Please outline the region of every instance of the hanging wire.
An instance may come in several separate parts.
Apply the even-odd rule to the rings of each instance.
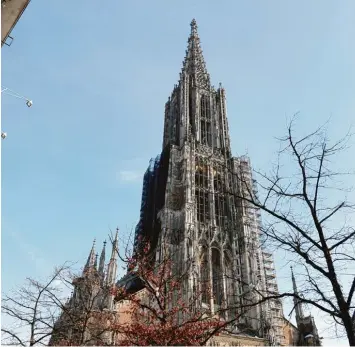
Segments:
[[[8,88],[4,86],[1,86],[1,94],[3,93],[11,96],[16,98],[25,100],[26,102],[27,107],[31,107],[33,105],[33,101]],[[4,139],[7,137],[7,133],[5,132],[1,132],[1,138]]]

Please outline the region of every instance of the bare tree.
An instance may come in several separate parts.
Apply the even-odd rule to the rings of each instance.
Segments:
[[[199,305],[202,293],[197,287],[193,292],[188,292],[187,288],[188,282],[188,275],[191,264],[190,259],[185,263],[185,267],[178,267],[174,251],[169,243],[162,243],[163,252],[157,261],[154,256],[154,252],[150,252],[149,243],[141,242],[140,250],[134,256],[125,259],[120,255],[128,264],[130,271],[127,281],[115,289],[116,300],[120,302],[120,313],[125,319],[119,322],[114,328],[118,338],[116,342],[120,345],[150,345],[176,345],[180,344],[189,345],[203,345],[218,331],[222,330],[223,322],[217,317],[210,317],[206,314],[206,310],[200,310]],[[136,284],[136,288],[132,293],[129,283]],[[204,288],[204,292],[210,291],[208,288]]]
[[[116,317],[113,313],[104,310],[105,301],[110,291],[100,290],[101,286],[100,280],[94,273],[87,276],[76,275],[72,268],[72,264],[65,263],[62,267],[57,267],[47,281],[41,282],[31,278],[26,279],[26,284],[2,298],[2,312],[11,322],[6,326],[2,325],[2,345],[9,345],[33,346],[42,345],[73,345],[104,344],[106,334],[109,330],[108,322],[114,322]],[[75,295],[68,299],[68,295],[74,291]]]
[[[235,174],[235,179],[239,188],[237,193],[233,193],[240,201],[262,211],[264,215],[262,234],[269,244],[273,244],[293,256],[294,263],[303,268],[304,279],[301,293],[281,293],[279,297],[295,297],[300,301],[311,305],[330,315],[336,324],[344,328],[350,345],[355,345],[355,306],[354,302],[355,280],[355,230],[348,219],[354,211],[354,205],[347,201],[347,190],[343,187],[340,179],[349,173],[332,169],[331,165],[334,158],[339,156],[343,150],[347,148],[350,138],[349,134],[336,143],[330,143],[324,126],[299,139],[295,137],[293,129],[294,121],[288,126],[286,137],[280,139],[282,146],[278,154],[278,161],[269,175],[259,171],[254,172],[255,183],[259,192],[257,196],[253,190],[253,186],[243,174]],[[271,293],[261,293],[266,299]]]
[[[194,273],[194,259],[190,255],[186,257],[183,264],[179,261],[181,257],[181,246],[182,238],[177,239],[175,234],[166,229],[161,237],[162,240],[159,245],[160,252],[158,257],[155,249],[151,248],[149,243],[140,238],[138,248],[132,253],[133,247],[126,243],[122,251],[117,250],[118,255],[122,262],[126,264],[129,271],[126,277],[115,290],[116,300],[121,303],[120,315],[124,318],[124,322],[119,320],[113,330],[122,337],[117,342],[124,345],[130,344],[143,345],[147,343],[171,345],[182,343],[189,345],[203,345],[217,335],[224,332],[235,334],[237,324],[239,333],[252,332],[260,337],[269,338],[267,329],[257,332],[252,330],[251,326],[239,324],[241,319],[249,315],[249,311],[269,300],[280,299],[279,295],[268,296],[253,288],[244,291],[238,297],[235,304],[227,307],[223,305],[214,309],[213,315],[208,303],[206,307],[203,302],[210,302],[213,295],[213,290],[206,279],[201,278]],[[189,277],[193,272],[194,276],[192,292],[189,289]],[[240,286],[249,286],[239,278],[232,280],[237,280]],[[223,275],[231,276],[220,272],[218,280],[222,280]],[[187,241],[189,238],[189,232],[187,232]],[[253,318],[259,321],[260,317]],[[267,328],[264,323],[261,327]],[[110,237],[112,244],[114,238]],[[231,297],[235,294],[230,292]],[[172,334],[171,330],[177,332]]]
[[[61,275],[69,269],[69,264],[64,264],[63,266],[56,268],[48,280],[43,283],[28,277],[25,285],[2,298],[2,314],[12,322],[6,326],[2,326],[2,344],[27,346],[44,345],[47,343],[52,331],[58,312],[58,305],[51,300],[48,293],[52,293],[62,302],[64,298],[62,296]]]
[[[47,294],[53,302],[60,308],[60,314],[54,325],[49,345],[63,345],[61,346],[71,345],[82,346],[95,344],[98,345],[106,345],[106,341],[110,339],[111,330],[110,325],[115,323],[117,318],[115,312],[108,310],[107,307],[111,293],[111,289],[105,285],[95,268],[89,268],[88,270],[79,275],[71,273],[63,280],[73,289],[70,299],[64,303],[52,291]]]

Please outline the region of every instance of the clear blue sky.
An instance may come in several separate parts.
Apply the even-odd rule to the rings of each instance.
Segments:
[[[298,123],[302,129],[311,129],[327,120],[331,116],[331,136],[338,137],[344,134],[355,119],[355,1],[220,1],[108,1],[53,1],[37,0],[31,2],[11,35],[15,38],[12,47],[2,47],[2,84],[34,100],[33,107],[29,109],[18,99],[2,95],[2,130],[8,132],[8,137],[2,144],[2,291],[22,282],[26,276],[40,276],[48,274],[54,266],[67,260],[84,262],[95,236],[100,247],[109,230],[119,226],[123,233],[132,228],[138,219],[141,195],[141,179],[151,157],[159,153],[162,145],[164,105],[178,79],[187,44],[191,18],[196,17],[205,58],[213,84],[223,83],[227,93],[227,104],[233,151],[236,156],[248,152],[255,167],[267,169],[277,147],[276,137],[284,134],[287,120],[297,111],[301,112]],[[277,262],[280,283],[289,283],[288,270],[282,275],[282,262]]]

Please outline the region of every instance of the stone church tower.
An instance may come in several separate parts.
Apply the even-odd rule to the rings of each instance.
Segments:
[[[241,312],[240,306],[250,304],[258,299],[256,292],[278,293],[272,255],[261,247],[260,232],[260,212],[237,197],[246,190],[256,192],[250,161],[247,157],[232,157],[228,124],[225,91],[221,85],[216,89],[211,84],[200,45],[196,21],[193,19],[186,53],[179,80],[165,106],[164,130],[162,152],[157,158],[152,159],[144,176],[140,217],[135,233],[135,251],[139,251],[141,240],[149,241],[155,260],[159,261],[167,249],[172,250],[175,268],[179,271],[187,269],[187,276],[184,286],[186,295],[200,289],[203,293],[201,305],[213,314],[218,314],[228,320],[244,313],[234,326],[228,338],[244,336],[254,345],[266,340],[273,345],[279,345],[283,339],[283,318],[281,301],[276,300],[250,307]],[[74,281],[74,292],[68,303],[68,308],[79,308],[85,291],[81,288],[90,288],[89,300],[95,310],[111,312],[114,320],[118,312],[109,290],[114,286],[124,286],[134,293],[143,288],[136,286],[130,272],[116,283],[117,259],[116,253],[118,238],[117,232],[110,259],[105,272],[105,246],[98,261],[93,246],[82,275]],[[68,321],[64,313],[57,322],[58,328]],[[113,340],[115,336],[107,336],[108,341]],[[55,335],[50,342],[55,344]],[[213,290],[204,291],[207,286]],[[241,187],[240,178],[245,183]],[[76,334],[69,329],[70,335]]]
[[[206,282],[213,289],[211,297],[204,295],[203,304],[213,313],[220,309],[235,306],[242,302],[247,303],[257,299],[254,290],[278,292],[271,254],[263,251],[259,237],[260,231],[260,211],[235,197],[242,194],[242,189],[256,190],[252,177],[250,161],[245,157],[236,158],[232,156],[228,124],[225,91],[221,84],[217,89],[211,84],[202,52],[196,21],[193,19],[185,57],[179,80],[165,106],[164,132],[162,153],[156,159],[152,159],[144,177],[140,220],[136,228],[136,248],[140,239],[149,240],[156,252],[157,260],[161,256],[167,242],[175,251],[177,267],[181,269],[188,260],[192,259],[192,265],[189,271],[188,290],[192,291]],[[235,331],[249,331],[258,336],[268,336],[274,344],[280,343],[282,336],[282,306],[278,300],[262,305],[252,307],[240,321]],[[228,309],[225,314],[229,319],[238,313]],[[243,177],[244,188],[238,184],[238,177]]]

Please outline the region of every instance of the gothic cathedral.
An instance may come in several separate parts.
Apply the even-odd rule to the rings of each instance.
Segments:
[[[174,246],[177,254],[176,260],[182,268],[188,259],[193,259],[193,266],[190,270],[189,283],[189,290],[193,290],[200,284],[206,282],[213,288],[211,297],[204,295],[203,304],[210,308],[212,314],[220,308],[232,307],[246,299],[253,300],[250,288],[257,288],[261,291],[278,292],[272,256],[261,248],[259,211],[237,198],[243,188],[239,186],[236,178],[242,176],[248,187],[255,190],[252,177],[249,159],[245,157],[236,158],[232,156],[228,124],[225,91],[221,84],[217,90],[211,84],[202,52],[196,21],[193,19],[185,58],[179,80],[165,106],[164,132],[162,153],[150,163],[144,177],[140,220],[136,229],[136,247],[142,237],[149,240],[159,258],[166,242]],[[280,343],[282,335],[282,307],[280,302],[275,300],[252,308],[235,329],[248,329],[258,336],[268,335],[276,344]],[[225,315],[234,315],[228,309]]]
[[[260,233],[261,226],[260,211],[241,198],[245,189],[257,194],[248,157],[232,157],[228,124],[225,91],[221,85],[216,89],[211,84],[200,45],[196,21],[193,19],[185,57],[179,80],[165,106],[163,145],[161,154],[152,160],[144,176],[140,217],[135,232],[135,250],[138,250],[142,240],[149,241],[155,261],[159,261],[168,244],[174,251],[174,266],[178,269],[185,269],[188,260],[192,260],[187,272],[185,288],[187,295],[204,286],[212,289],[203,293],[201,305],[214,314],[222,311],[226,320],[233,319],[239,312],[233,309],[258,300],[256,293],[278,293],[272,254],[263,249]],[[116,231],[107,270],[105,263],[105,244],[99,260],[93,246],[82,275],[73,281],[74,291],[67,304],[67,308],[80,308],[84,299],[80,295],[80,287],[91,281],[93,291],[84,295],[94,297],[93,305],[98,309],[117,315],[117,308],[112,296],[112,288],[116,286],[131,286],[130,290],[135,292],[143,288],[136,288],[129,273],[116,283],[118,235]],[[285,324],[281,301],[275,299],[249,308],[232,328],[234,336],[250,336],[253,345],[259,344],[263,341],[273,345],[285,344],[284,330]],[[304,335],[318,337],[312,317],[304,318],[300,303],[296,303],[297,323],[305,328],[297,329]],[[67,321],[63,312],[56,325],[58,329]],[[68,322],[68,334],[75,334]],[[55,344],[54,334],[50,343]],[[240,177],[245,184],[240,185]]]

